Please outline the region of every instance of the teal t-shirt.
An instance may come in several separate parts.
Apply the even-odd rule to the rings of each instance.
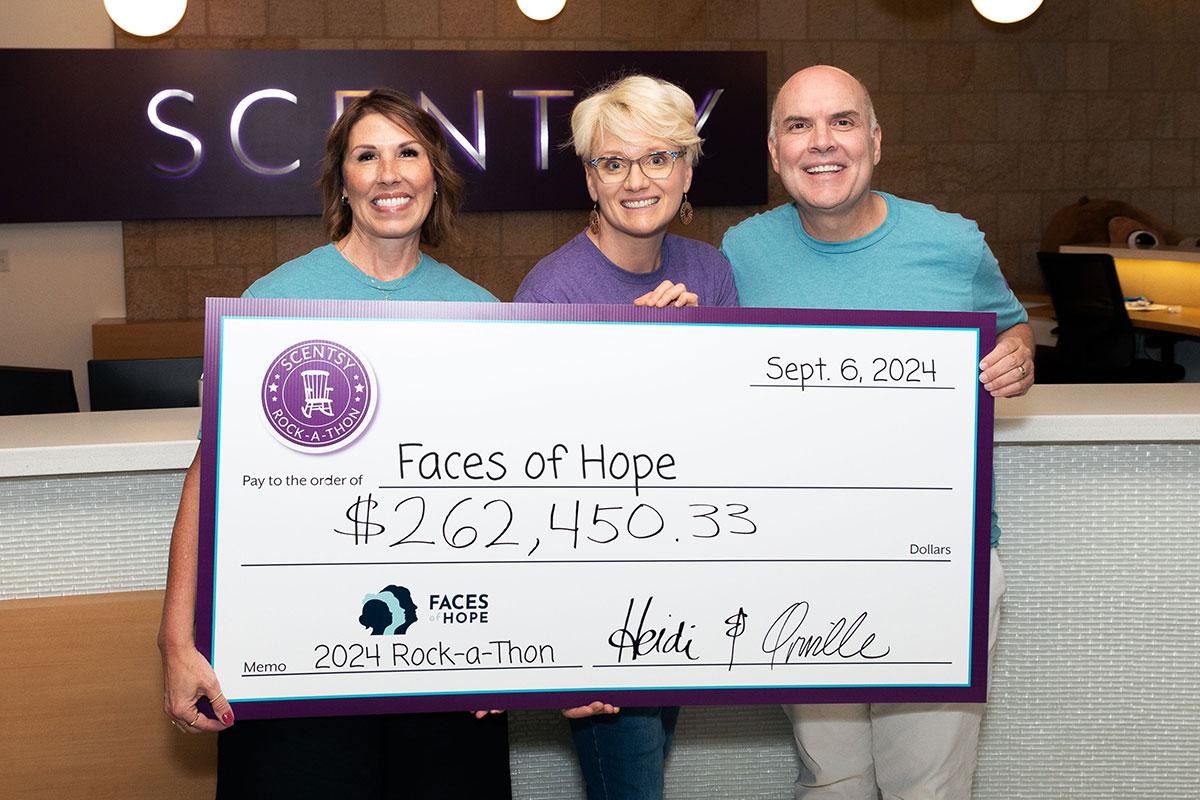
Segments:
[[[391,281],[380,281],[369,277],[345,259],[332,243],[285,263],[253,283],[242,295],[247,298],[422,301],[453,301],[498,302],[497,298],[488,291],[460,275],[452,269],[423,253],[417,267],[404,277]]]
[[[796,205],[789,203],[743,221],[726,232],[721,248],[731,263],[741,304],[746,307],[995,312],[998,333],[1027,320],[1027,313],[1008,286],[977,224],[958,215],[942,212],[932,206],[877,192],[887,203],[888,215],[879,227],[860,238],[843,242],[827,242],[815,239],[804,230]],[[991,546],[997,546],[1001,532],[993,509],[991,531]]]
[[[332,243],[318,248],[303,256],[285,263],[253,283],[243,294],[244,298],[281,299],[389,300],[468,302],[500,302],[490,292],[458,274],[454,270],[423,253],[417,267],[407,275],[397,280],[385,282],[372,279],[348,262]],[[202,438],[198,430],[197,439]]]
[[[740,223],[725,234],[721,248],[731,263],[742,306],[770,307],[994,312],[999,332],[1028,319],[1024,309],[1007,285],[978,225],[956,214],[943,213],[932,206],[877,193],[887,202],[888,214],[883,224],[863,237],[841,243],[816,240],[805,231],[794,203],[781,206]]]

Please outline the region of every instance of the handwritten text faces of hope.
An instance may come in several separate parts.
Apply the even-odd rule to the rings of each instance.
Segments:
[[[966,683],[970,663],[978,332],[948,329],[560,324],[533,321],[341,320],[322,323],[322,334],[360,352],[376,366],[379,406],[368,434],[346,450],[308,459],[265,441],[253,408],[236,402],[252,363],[298,335],[312,335],[310,319],[226,322],[224,335],[247,341],[222,367],[222,461],[218,536],[216,665],[238,697],[323,697],[348,691],[395,695],[401,671],[405,697],[451,692],[517,693],[507,707],[544,704],[536,693],[682,686],[886,686]],[[387,587],[405,588],[413,608],[389,613],[414,620],[402,635],[372,635],[364,602]],[[221,609],[278,608],[288,611],[260,624],[222,623]]]

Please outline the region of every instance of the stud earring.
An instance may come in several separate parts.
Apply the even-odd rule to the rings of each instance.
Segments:
[[[600,216],[598,212],[598,204],[594,203],[594,206],[589,215],[589,230],[594,235],[598,235],[600,231]]]
[[[694,210],[692,205],[687,199],[686,192],[683,197],[683,201],[679,210],[679,215],[681,222],[684,226],[691,224],[694,214]]]

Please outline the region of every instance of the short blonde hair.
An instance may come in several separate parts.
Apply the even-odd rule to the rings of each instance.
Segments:
[[[572,144],[577,155],[585,161],[600,155],[597,151],[601,139],[607,134],[620,137],[624,133],[637,133],[671,142],[682,151],[688,163],[694,166],[698,161],[703,140],[696,132],[696,112],[694,102],[684,90],[672,83],[646,75],[632,75],[601,87],[577,104],[572,114]]]

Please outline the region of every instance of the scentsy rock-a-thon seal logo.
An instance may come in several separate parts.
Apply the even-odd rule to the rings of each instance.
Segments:
[[[271,429],[286,445],[303,452],[330,451],[349,445],[366,429],[374,410],[374,380],[368,364],[346,347],[328,340],[309,340],[290,346],[275,359],[264,378],[262,386],[262,406]]]

